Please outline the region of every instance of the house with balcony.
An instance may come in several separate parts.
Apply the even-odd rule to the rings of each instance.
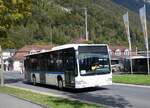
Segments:
[[[21,48],[17,51],[16,52],[13,57],[13,69],[14,71],[18,71],[22,73],[24,70],[24,64],[25,56],[28,54],[30,54],[38,52],[43,52],[48,50],[52,50],[50,49],[54,46],[50,45],[25,45],[25,46]]]
[[[137,48],[133,49],[132,50],[131,55],[130,57],[130,52],[128,48],[123,46],[110,46],[109,49],[110,54],[111,58],[111,64],[113,73],[114,72],[121,72],[119,71],[126,72],[130,72],[130,59],[132,59],[132,64],[134,74],[135,73],[143,73],[147,72],[147,58],[146,51],[138,51]],[[150,55],[150,52],[149,53]]]
[[[2,52],[2,59],[4,63],[4,69],[5,71],[9,71],[12,70],[12,66],[13,68],[12,64],[13,64],[12,58],[16,51],[16,49],[3,49]],[[0,63],[1,65],[1,60]]]

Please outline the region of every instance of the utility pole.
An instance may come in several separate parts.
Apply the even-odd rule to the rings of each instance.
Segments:
[[[53,36],[52,30],[52,26],[50,26],[51,28],[50,32],[51,40],[51,46],[53,46],[53,38],[52,34]]]
[[[85,9],[85,29],[86,41],[90,40],[89,39],[88,32],[88,28],[87,25],[88,27],[87,20],[87,8],[83,8]]]
[[[4,64],[2,54],[2,49],[0,45],[0,56],[1,66],[0,73],[1,85],[2,87],[4,84],[4,78],[3,74],[4,70]]]

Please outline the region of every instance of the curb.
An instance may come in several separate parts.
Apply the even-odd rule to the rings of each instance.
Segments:
[[[78,101],[84,103],[98,106],[106,107],[108,106],[100,104],[93,102],[87,101],[79,99],[72,98],[68,96],[60,95],[58,95],[50,93],[43,92],[31,89],[29,89],[21,87],[14,86],[6,84],[4,85],[7,87],[9,87],[22,90],[29,91],[34,93],[38,93],[43,95],[55,97],[58,97],[70,100],[71,101]],[[48,108],[45,106],[43,106],[39,104],[36,103],[34,103],[43,107],[44,108]],[[23,99],[24,100],[28,101],[32,103],[33,103],[35,102],[33,102],[29,100]],[[11,96],[13,96],[17,98],[19,97],[17,97],[13,95]],[[18,98],[20,99],[22,99],[22,98]]]
[[[29,89],[21,87],[14,86],[6,84],[4,85],[7,87],[9,87],[22,90],[28,91],[41,94],[44,95],[56,97],[58,97],[69,98],[66,96],[53,94],[51,93],[42,92],[37,90]]]
[[[134,87],[145,88],[149,88],[150,90],[150,86],[141,85],[129,84],[117,83],[113,83],[113,85],[118,85],[123,86]]]
[[[33,102],[27,99],[18,97],[14,95],[10,94],[6,94],[8,95],[16,98],[20,100],[21,100],[32,103],[33,104],[37,105],[43,108],[48,108],[48,107],[35,102]]]

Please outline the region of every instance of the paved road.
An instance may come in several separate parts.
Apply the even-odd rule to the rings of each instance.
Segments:
[[[20,99],[13,96],[12,96],[5,94],[0,93],[0,108],[43,108],[42,106],[35,104],[31,103],[31,102]],[[9,73],[11,72],[7,72],[6,74],[5,72],[5,79],[8,79],[4,82],[7,83],[5,82],[10,83],[15,83],[22,80],[23,78],[23,77],[19,72],[13,73],[15,72]]]
[[[34,86],[30,84],[26,84],[21,81],[22,76],[16,73],[6,73],[8,74],[4,77],[10,78],[10,76],[12,76],[11,80],[7,80],[10,85],[13,85],[21,87],[28,88],[45,92],[68,96],[72,98],[78,99],[86,101],[94,102],[100,104],[106,105],[109,108],[150,108],[150,90],[149,88],[133,87],[124,86],[118,85],[106,86],[103,88],[94,88],[86,89],[78,91],[73,90],[75,91],[70,90],[60,91],[55,87],[39,85],[38,86]],[[12,74],[14,75],[11,75]]]
[[[9,95],[3,94],[0,93],[0,108],[43,108],[41,106],[34,104],[30,102],[19,99]]]

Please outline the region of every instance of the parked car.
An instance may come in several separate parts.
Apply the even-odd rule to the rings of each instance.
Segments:
[[[114,64],[112,65],[111,66],[112,72],[119,72],[123,70],[123,65],[121,64]]]

